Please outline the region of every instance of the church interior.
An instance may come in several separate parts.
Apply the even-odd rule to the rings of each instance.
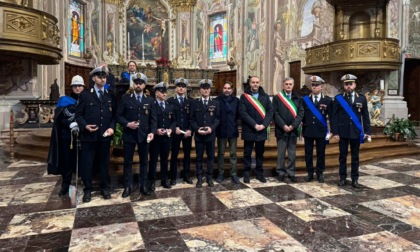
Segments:
[[[0,0],[0,250],[11,251],[420,251],[420,151],[418,138],[420,117],[420,0],[93,0]],[[112,191],[110,200],[101,199],[97,180],[91,202],[82,202],[83,188],[81,180],[74,177],[67,197],[58,196],[63,178],[47,174],[47,158],[57,102],[60,97],[70,94],[72,77],[79,74],[87,87],[93,78],[88,74],[96,67],[107,66],[112,76],[107,78],[118,103],[133,83],[123,81],[122,76],[131,61],[136,63],[136,72],[147,75],[146,92],[153,95],[153,86],[161,82],[168,83],[168,97],[175,95],[175,80],[182,77],[188,80],[188,97],[200,97],[200,80],[212,79],[211,97],[221,96],[225,82],[232,82],[237,98],[250,86],[250,76],[258,76],[263,89],[272,98],[281,91],[284,78],[294,78],[293,91],[303,96],[310,93],[311,75],[318,75],[324,80],[323,94],[332,97],[344,92],[341,76],[352,73],[357,76],[357,91],[368,99],[373,141],[360,146],[360,187],[337,186],[340,153],[338,141],[332,139],[326,149],[325,183],[305,182],[306,168],[303,139],[298,141],[296,162],[297,182],[276,180],[277,148],[274,125],[265,146],[263,174],[267,177],[267,184],[251,178],[251,183],[242,183],[244,142],[240,137],[237,145],[239,185],[226,180],[211,187],[198,188],[181,180],[169,190],[158,185],[151,195],[142,195],[137,186],[129,197],[122,198],[123,149],[121,145],[112,145],[110,167]],[[408,122],[413,133],[390,132],[390,126],[399,120]],[[133,163],[134,185],[139,182],[139,158],[135,155]],[[195,148],[193,142],[191,170],[195,170]],[[229,156],[225,155],[225,176],[229,174]]]

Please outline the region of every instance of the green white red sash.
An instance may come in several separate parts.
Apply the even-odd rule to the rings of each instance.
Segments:
[[[263,119],[265,118],[266,111],[262,104],[260,103],[258,99],[251,95],[244,93],[244,97],[249,101],[252,106],[256,109]]]
[[[291,99],[290,100],[286,94],[285,93],[283,89],[278,95],[279,99],[283,102],[293,116],[295,118],[297,115],[297,108],[296,106]]]

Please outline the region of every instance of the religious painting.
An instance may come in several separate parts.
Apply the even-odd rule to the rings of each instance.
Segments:
[[[130,60],[143,60],[143,56],[145,60],[156,60],[162,58],[169,59],[169,43],[168,34],[166,31],[166,25],[169,20],[168,16],[168,12],[165,7],[160,1],[152,0],[143,1],[137,0],[133,0],[129,2],[127,10],[127,46],[130,52]]]
[[[228,35],[227,26],[227,21],[225,12],[220,14],[217,14],[210,17],[209,32],[210,34],[209,39],[210,51],[209,49],[210,57],[210,61],[213,63],[226,62],[227,56],[227,33]]]
[[[115,37],[117,33],[115,29],[119,27],[114,23],[116,23],[116,19],[118,19],[118,10],[117,6],[110,4],[106,4],[106,17],[105,22],[106,20],[105,43],[105,48],[106,48],[103,52],[103,58],[106,63],[111,64],[115,64],[117,61],[119,56],[117,52],[116,51],[116,41]]]
[[[68,41],[68,45],[69,55],[78,57],[82,57],[82,53],[84,52],[84,25],[85,27],[84,20],[84,12],[86,6],[75,0],[69,0],[68,26],[68,35],[69,33]]]

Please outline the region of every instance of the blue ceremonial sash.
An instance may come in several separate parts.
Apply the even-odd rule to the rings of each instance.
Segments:
[[[69,96],[62,96],[58,101],[58,102],[56,106],[56,108],[62,107],[66,107],[70,105],[76,104],[77,101],[73,98]]]
[[[305,102],[310,110],[315,116],[323,125],[326,129],[327,133],[328,136],[329,132],[329,131],[327,123],[325,120],[325,118],[323,116],[311,101],[308,96],[304,96],[303,98]],[[327,141],[326,139],[326,143],[329,143],[328,139]]]
[[[354,123],[359,130],[360,131],[360,135],[359,139],[360,143],[364,143],[364,134],[362,126],[358,118],[349,105],[344,99],[342,95],[341,94],[337,96],[336,97],[336,98],[340,104],[344,109],[346,111],[350,118]]]

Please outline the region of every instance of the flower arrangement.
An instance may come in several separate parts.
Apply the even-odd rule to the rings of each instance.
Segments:
[[[409,114],[407,119],[395,117],[391,118],[387,124],[385,126],[384,130],[384,134],[389,135],[391,135],[394,140],[398,140],[398,136],[402,134],[404,139],[412,139],[416,137],[417,135],[415,131],[414,122],[409,120],[410,114]]]
[[[157,67],[158,66],[169,66],[171,65],[171,61],[166,59],[162,57],[160,59],[156,60]]]

